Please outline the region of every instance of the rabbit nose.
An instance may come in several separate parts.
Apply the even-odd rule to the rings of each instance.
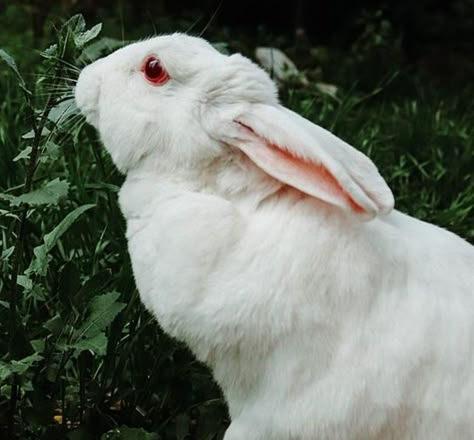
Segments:
[[[101,79],[100,70],[97,68],[99,63],[95,62],[82,70],[79,76],[75,89],[75,97],[76,103],[81,113],[85,116],[87,121],[93,125],[97,122],[98,116],[98,108],[100,91]]]

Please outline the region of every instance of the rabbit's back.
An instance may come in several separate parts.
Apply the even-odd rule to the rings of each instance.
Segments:
[[[226,322],[245,334],[232,357],[224,356],[214,369],[214,374],[226,393],[233,417],[268,420],[261,438],[288,439],[288,432],[299,432],[302,439],[326,438],[357,439],[472,439],[474,432],[474,252],[472,247],[455,235],[397,212],[385,219],[356,224],[349,219],[334,218],[330,225],[314,211],[325,212],[317,203],[301,200],[287,204],[278,203],[249,218],[245,235],[235,252],[242,260],[241,264],[226,266],[224,271],[217,273],[216,292],[228,292],[233,313]],[[254,412],[247,417],[249,402],[254,402]],[[240,332],[228,331],[229,341]],[[245,253],[244,249],[256,249],[255,254]],[[210,317],[219,315],[216,308]]]

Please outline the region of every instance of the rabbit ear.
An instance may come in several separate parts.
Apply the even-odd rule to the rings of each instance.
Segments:
[[[391,191],[373,163],[370,159],[334,135],[282,106],[259,104],[252,104],[232,120],[232,126],[223,123],[226,132],[223,136],[224,142],[239,148],[261,169],[276,179],[318,199],[367,218],[390,212],[394,205],[394,199]]]

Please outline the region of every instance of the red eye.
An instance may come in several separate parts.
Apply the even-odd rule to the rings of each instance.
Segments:
[[[156,57],[150,56],[145,62],[141,70],[143,71],[145,76],[147,80],[155,85],[162,85],[168,81],[170,77],[167,72]]]

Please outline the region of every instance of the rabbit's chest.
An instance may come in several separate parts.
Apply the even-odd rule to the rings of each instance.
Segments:
[[[239,231],[242,226],[239,216],[230,204],[216,197],[186,192],[156,191],[153,196],[138,209],[134,209],[137,199],[131,190],[123,195],[123,189],[120,196],[121,208],[127,220],[127,241],[136,283],[142,299],[147,308],[155,315],[164,329],[174,336],[184,340],[184,335],[192,333],[196,321],[195,311],[202,304],[204,296],[208,295],[210,275],[217,271],[239,236]]]

